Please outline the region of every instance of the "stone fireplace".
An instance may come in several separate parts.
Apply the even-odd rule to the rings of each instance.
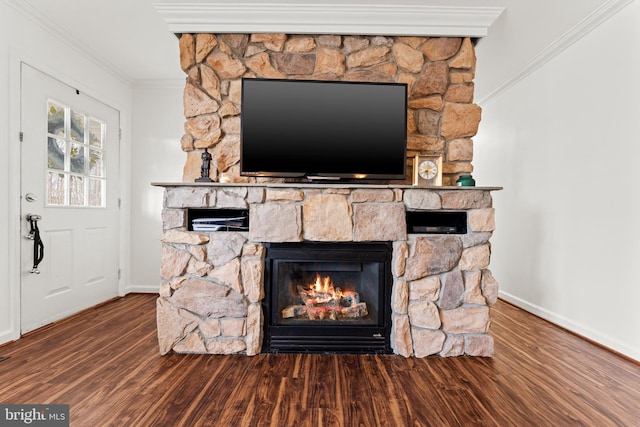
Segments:
[[[491,192],[500,188],[462,188],[452,186],[459,175],[472,172],[473,142],[481,117],[480,107],[473,103],[475,66],[474,40],[470,37],[449,37],[262,33],[180,33],[180,64],[187,76],[183,100],[186,122],[180,144],[187,155],[182,183],[158,183],[164,190],[161,282],[157,313],[160,352],[256,355],[263,351],[314,351],[319,328],[307,323],[317,321],[322,325],[352,327],[344,316],[352,315],[374,329],[359,337],[347,334],[345,338],[380,344],[373,352],[392,352],[406,357],[445,356],[492,356],[493,340],[489,333],[489,307],[496,302],[498,285],[489,268],[494,217]],[[242,77],[399,82],[408,84],[407,175],[405,181],[332,184],[286,183],[281,179],[250,178],[239,175],[240,143],[241,81]],[[351,289],[335,302],[310,303],[327,295],[300,296],[310,291],[305,282],[292,288],[303,289],[272,311],[279,297],[268,294],[274,290],[270,252],[300,244],[382,244],[390,247],[390,271],[374,297],[368,284]],[[411,186],[413,156],[441,154],[443,169],[442,187],[418,188]],[[209,213],[213,216],[226,215],[232,209],[248,220],[247,230],[193,231],[192,218]],[[292,274],[302,276],[314,268],[323,282],[322,271],[366,269],[359,261],[318,266],[297,265]],[[210,184],[193,183],[201,174],[201,154],[205,148],[211,153]],[[289,326],[311,326],[291,343]]]
[[[253,355],[262,352],[265,327],[265,277],[268,273],[265,261],[269,244],[312,242],[370,243],[381,242],[391,246],[391,295],[378,310],[389,312],[391,322],[388,339],[392,351],[405,357],[446,356],[492,356],[493,340],[489,333],[489,307],[496,302],[498,285],[489,268],[491,247],[489,240],[495,226],[491,192],[499,188],[466,187],[417,188],[410,186],[329,184],[221,184],[164,183],[165,193],[163,216],[161,287],[157,307],[158,333],[161,352],[229,354],[238,353]],[[248,211],[249,231],[224,231],[202,232],[191,231],[187,219],[194,208],[200,212],[209,209],[214,216],[217,210],[244,209]],[[466,228],[461,234],[427,233],[430,213],[464,213]],[[426,214],[422,220],[407,226],[407,212]]]

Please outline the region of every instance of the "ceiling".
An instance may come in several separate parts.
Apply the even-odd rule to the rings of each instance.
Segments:
[[[333,6],[338,10],[346,4],[340,0],[307,0],[297,1],[291,0],[213,1],[187,2],[183,0],[111,0],[107,1],[85,0],[20,0],[13,3],[56,34],[63,38],[124,81],[132,85],[144,81],[162,81],[184,79],[184,75],[179,66],[179,55],[177,39],[172,33],[169,24],[158,11],[156,6],[170,5],[180,7],[196,4],[230,8],[242,7],[246,10],[268,6],[298,7],[323,5],[325,13]],[[347,4],[362,8],[370,5],[377,7],[401,6],[406,7],[430,7],[439,6],[469,8],[482,7],[503,7],[503,0],[351,0]]]

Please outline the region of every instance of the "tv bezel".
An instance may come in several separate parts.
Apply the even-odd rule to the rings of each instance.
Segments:
[[[254,78],[243,77],[241,85],[241,115],[240,138],[240,175],[246,177],[283,178],[306,178],[310,180],[336,180],[345,179],[368,180],[402,180],[406,179],[407,166],[407,137],[408,103],[408,87],[407,83],[393,82],[347,81],[334,80],[288,79]],[[294,83],[303,82],[309,82],[327,84],[368,85],[391,85],[400,87],[404,87],[404,130],[403,158],[402,173],[395,174],[387,173],[376,173],[364,174],[356,172],[324,173],[320,175],[312,172],[302,171],[245,171],[243,159],[244,155],[244,121],[242,117],[242,105],[244,105],[245,98],[244,83],[249,80],[288,82]]]

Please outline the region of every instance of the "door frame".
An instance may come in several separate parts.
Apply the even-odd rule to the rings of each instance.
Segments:
[[[21,264],[20,260],[21,230],[21,172],[20,168],[21,158],[21,148],[20,144],[22,97],[22,63],[84,93],[118,111],[121,136],[120,140],[119,159],[120,163],[118,181],[120,205],[119,212],[119,263],[121,274],[118,280],[118,296],[126,296],[130,273],[130,253],[129,249],[130,235],[130,215],[128,211],[131,190],[124,184],[130,181],[131,172],[130,167],[131,150],[128,137],[131,125],[125,112],[130,112],[128,108],[89,87],[85,84],[66,74],[11,46],[9,52],[9,122],[7,140],[9,147],[9,164],[8,239],[9,257],[8,261],[10,326],[10,330],[0,331],[0,344],[21,338]]]

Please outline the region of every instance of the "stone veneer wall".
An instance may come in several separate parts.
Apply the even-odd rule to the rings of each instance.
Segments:
[[[481,108],[473,103],[475,66],[476,61],[473,43],[469,38],[354,36],[324,35],[248,34],[183,34],[180,38],[180,63],[187,76],[184,97],[185,133],[181,140],[182,149],[188,153],[183,174],[183,182],[193,182],[200,174],[202,148],[209,148],[213,158],[210,177],[216,181],[220,173],[224,173],[234,182],[256,182],[255,178],[240,177],[239,172],[241,77],[247,77],[394,82],[408,83],[408,157],[413,158],[417,154],[443,154],[443,185],[453,184],[460,174],[472,172],[473,144],[470,138],[476,134],[481,116]],[[409,161],[406,183],[413,174]]]
[[[261,352],[263,325],[261,302],[264,297],[264,242],[329,241],[393,241],[392,335],[391,340],[394,352],[406,357],[445,356],[492,356],[493,340],[489,333],[489,308],[497,299],[498,285],[488,268],[491,249],[489,240],[495,227],[490,189],[423,188],[399,187],[362,188],[345,186],[306,186],[300,187],[228,184],[206,186],[184,185],[166,185],[164,203],[160,294],[157,303],[158,338],[161,352],[229,354],[236,353],[255,355]],[[409,210],[465,209],[468,213],[468,233],[464,235],[406,234],[405,212]],[[250,228],[248,232],[215,232],[207,233],[187,231],[187,208],[249,208]]]

